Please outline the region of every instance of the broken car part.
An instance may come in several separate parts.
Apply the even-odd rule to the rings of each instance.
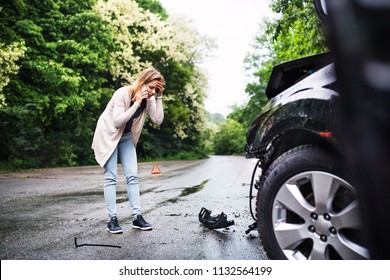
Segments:
[[[199,221],[205,226],[210,229],[216,229],[230,227],[228,226],[234,225],[234,221],[232,220],[228,221],[227,219],[227,215],[222,212],[219,215],[215,216],[211,216],[211,211],[203,207],[202,208],[198,216],[199,216]]]

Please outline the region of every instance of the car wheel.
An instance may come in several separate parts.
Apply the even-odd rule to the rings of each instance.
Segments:
[[[262,244],[270,259],[369,259],[369,254],[361,237],[362,225],[360,217],[356,190],[348,181],[345,172],[345,166],[339,158],[315,146],[305,145],[293,149],[280,156],[267,170],[260,180],[260,187],[257,197],[257,221]]]

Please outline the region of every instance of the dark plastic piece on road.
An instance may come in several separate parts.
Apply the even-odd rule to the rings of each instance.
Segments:
[[[228,226],[234,225],[234,220],[227,221],[227,215],[222,212],[221,213],[221,214],[215,216],[211,216],[211,211],[203,207],[202,208],[198,216],[199,216],[199,221],[206,227],[210,229],[216,229],[230,227]]]
[[[75,236],[74,240],[75,246],[76,248],[84,246],[93,246],[108,247],[117,248],[121,248],[121,246],[115,245],[99,244],[88,244],[86,243],[82,244],[78,244],[77,242],[77,238]]]
[[[254,223],[248,226],[248,230],[245,231],[246,234],[250,233],[251,231],[256,230],[258,229],[257,224],[257,222]]]

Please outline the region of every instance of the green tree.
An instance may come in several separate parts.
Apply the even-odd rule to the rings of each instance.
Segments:
[[[0,42],[0,107],[3,107],[5,104],[5,98],[1,93],[3,88],[10,82],[10,76],[18,73],[19,67],[17,63],[20,58],[25,54],[26,49],[24,45],[24,41],[20,42],[14,42],[9,45],[4,45],[6,44]]]
[[[249,98],[248,102],[245,106],[237,107],[232,113],[231,117],[243,123],[248,127],[260,112],[262,107],[268,102],[265,92],[273,67],[281,63],[307,56],[323,52],[327,50],[323,28],[316,14],[312,0],[272,0],[270,4],[272,11],[280,15],[276,19],[266,20],[254,42],[252,50],[245,59],[246,70],[253,75],[254,81],[246,85],[246,91]]]
[[[0,10],[0,26],[3,33],[0,42],[3,70],[0,75],[3,85],[0,94],[5,105],[0,108],[1,130],[5,132],[0,135],[0,160],[16,167],[29,167],[88,164],[95,163],[90,145],[97,120],[116,88],[132,82],[140,70],[151,65],[157,67],[163,74],[167,82],[164,94],[165,120],[160,128],[147,122],[138,150],[141,157],[168,156],[180,153],[201,156],[206,154],[205,144],[208,132],[205,128],[205,114],[203,102],[208,81],[197,65],[212,47],[212,41],[198,34],[188,22],[168,17],[157,1],[151,1],[117,0],[89,0],[85,1],[69,0],[5,0]],[[16,55],[9,55],[17,50]]]
[[[239,154],[243,154],[244,150],[245,142],[245,128],[238,122],[232,119],[227,118],[225,122],[221,124],[220,129],[215,135],[214,140],[214,145],[215,153],[219,155]]]
[[[165,77],[166,83],[164,96],[165,120],[161,127],[154,126],[151,122],[147,122],[143,132],[142,139],[137,148],[140,158],[173,156],[181,152],[204,156],[206,152],[204,148],[205,118],[205,112],[203,102],[207,85],[207,80],[202,71],[197,66],[213,48],[213,41],[209,38],[200,35],[191,25],[188,20],[180,17],[169,17],[166,22],[162,22],[161,17],[139,7],[136,2],[121,0],[104,1],[98,0],[93,10],[114,28],[114,38],[119,48],[112,54],[110,72],[118,84],[131,83],[139,71],[145,67],[152,65],[158,68]],[[143,2],[143,6],[150,7]]]
[[[87,162],[91,162],[90,145],[96,114],[101,111],[101,100],[106,100],[114,87],[107,84],[110,49],[114,47],[109,26],[103,22],[101,18],[92,13],[91,8],[93,1],[46,1],[6,1],[0,13],[1,23],[7,32],[4,38],[8,41],[25,41],[26,53],[20,60],[20,71],[2,91],[7,105],[0,110],[1,121],[1,130],[7,132],[0,138],[2,150],[1,159],[8,161],[16,167],[48,166],[57,165],[73,165]]]
[[[148,10],[154,13],[154,14],[158,14],[163,20],[167,20],[167,19],[169,15],[158,0],[136,0],[136,1],[139,5],[141,7],[146,10]]]

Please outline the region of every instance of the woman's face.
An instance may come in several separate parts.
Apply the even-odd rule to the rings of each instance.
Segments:
[[[148,92],[148,98],[149,98],[155,94],[156,92],[157,85],[158,81],[156,80],[154,80],[146,84],[146,88]]]

